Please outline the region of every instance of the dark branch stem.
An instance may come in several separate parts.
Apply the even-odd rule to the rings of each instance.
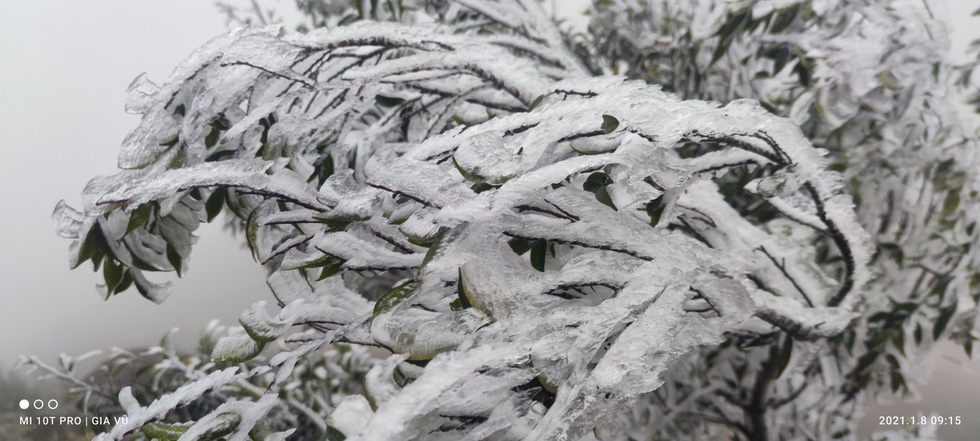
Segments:
[[[854,282],[855,264],[853,253],[847,240],[837,226],[835,222],[828,217],[821,197],[812,183],[806,182],[803,186],[813,200],[816,208],[818,218],[826,225],[826,233],[832,240],[838,248],[845,266],[845,273],[844,278],[838,291],[828,302],[828,306],[839,306],[844,299],[853,287]]]
[[[805,293],[803,289],[787,271],[785,267],[785,260],[781,263],[762,246],[756,248],[767,256],[780,271],[791,283],[801,295],[810,307],[815,307],[809,296]]]

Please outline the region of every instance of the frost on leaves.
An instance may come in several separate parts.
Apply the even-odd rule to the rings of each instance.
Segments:
[[[245,333],[228,336],[214,347],[215,359],[245,363],[277,339],[298,343],[266,365],[193,383],[149,406],[129,406],[130,423],[102,437],[115,440],[212,388],[255,375],[272,375],[271,383],[255,402],[230,402],[188,428],[184,437],[226,427],[231,440],[244,437],[300,359],[335,341],[382,347],[393,354],[365,375],[365,400],[350,398],[331,411],[351,416],[325,419],[323,430],[354,440],[431,439],[576,439],[611,420],[663,384],[664,374],[699,347],[718,345],[732,334],[811,340],[834,336],[847,326],[868,274],[869,245],[835,173],[790,120],[773,116],[749,100],[725,104],[679,100],[656,87],[618,77],[587,78],[533,2],[459,2],[476,16],[515,31],[485,34],[461,25],[402,25],[368,22],[283,37],[268,29],[239,29],[202,47],[160,88],[142,78],[133,83],[127,108],[145,115],[120,154],[121,174],[94,180],[86,189],[84,214],[60,204],[55,213],[59,234],[74,239],[72,265],[91,259],[106,274],[106,297],[135,284],[147,298],[163,299],[142,271],[185,271],[197,225],[224,212],[271,274],[268,282],[281,311],[273,317],[262,302],[241,314]],[[748,216],[713,180],[733,170],[751,170],[759,178],[740,189],[743,197],[776,209],[771,220]],[[818,237],[831,243],[840,260],[820,267],[812,262]],[[694,156],[680,154],[680,146],[711,143],[717,150]],[[305,326],[322,334],[288,333],[293,326]],[[530,38],[516,29],[537,29],[541,38]]]

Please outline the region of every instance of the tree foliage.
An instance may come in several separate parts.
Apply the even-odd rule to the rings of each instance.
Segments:
[[[831,169],[841,171],[847,191],[855,196],[859,221],[873,236],[877,249],[869,263],[874,275],[858,308],[863,317],[840,336],[829,341],[845,367],[840,391],[853,398],[864,390],[908,393],[920,355],[935,342],[951,336],[970,355],[976,336],[976,313],[980,290],[980,263],[977,259],[977,134],[961,124],[952,101],[970,82],[968,77],[955,86],[951,81],[953,67],[947,59],[948,45],[942,23],[934,19],[928,3],[893,1],[863,2],[755,2],[743,3],[695,2],[689,7],[666,2],[598,1],[592,26],[593,56],[601,65],[658,84],[684,97],[724,101],[748,97],[758,99],[763,107],[796,121],[815,146],[828,150]]]
[[[98,438],[115,440],[138,431],[147,439],[281,439],[309,421],[316,428],[295,436],[335,439],[709,439],[843,439],[853,437],[855,408],[877,390],[907,391],[919,349],[950,336],[970,350],[974,336],[977,289],[975,140],[967,137],[944,99],[949,67],[943,57],[943,29],[921,7],[902,2],[678,2],[596,1],[588,34],[564,34],[533,0],[298,2],[310,22],[297,32],[282,32],[278,26],[241,28],[214,39],[190,56],[161,87],[140,76],[130,87],[126,110],[144,115],[119,154],[120,174],[93,180],[84,191],[83,211],[57,205],[58,234],[72,239],[72,268],[90,260],[106,277],[100,290],[106,298],[133,287],[150,300],[164,302],[171,287],[148,280],[146,272],[187,271],[196,228],[223,213],[267,271],[277,312],[260,302],[241,313],[241,329],[211,343],[164,387],[147,379],[102,396],[130,417]],[[385,355],[337,369],[339,357],[360,346]],[[181,358],[162,349],[148,372],[171,372]]]

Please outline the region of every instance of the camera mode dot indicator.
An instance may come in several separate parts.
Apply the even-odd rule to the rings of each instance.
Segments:
[[[19,401],[19,407],[23,410],[25,410],[29,408],[30,404],[29,400],[23,399]]]

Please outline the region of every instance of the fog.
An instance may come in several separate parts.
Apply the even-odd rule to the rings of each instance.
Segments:
[[[0,9],[0,58],[4,66],[0,73],[0,118],[3,136],[4,171],[0,177],[0,198],[2,202],[0,270],[0,333],[0,362],[8,366],[21,354],[34,354],[49,360],[61,352],[78,353],[114,346],[131,347],[153,343],[175,326],[182,328],[179,341],[192,342],[210,317],[233,322],[243,308],[266,294],[263,272],[232,236],[222,232],[218,221],[199,230],[201,241],[195,248],[189,273],[176,283],[172,298],[162,305],[155,305],[131,290],[103,302],[94,288],[101,278],[88,263],[73,272],[68,269],[67,247],[71,241],[55,236],[49,214],[60,198],[78,207],[82,188],[94,175],[115,173],[116,155],[122,139],[140,120],[123,112],[124,92],[128,84],[141,72],[162,83],[175,65],[206,40],[224,31],[227,22],[212,3],[192,0],[145,2],[115,0],[90,2],[63,1],[7,2]]]

